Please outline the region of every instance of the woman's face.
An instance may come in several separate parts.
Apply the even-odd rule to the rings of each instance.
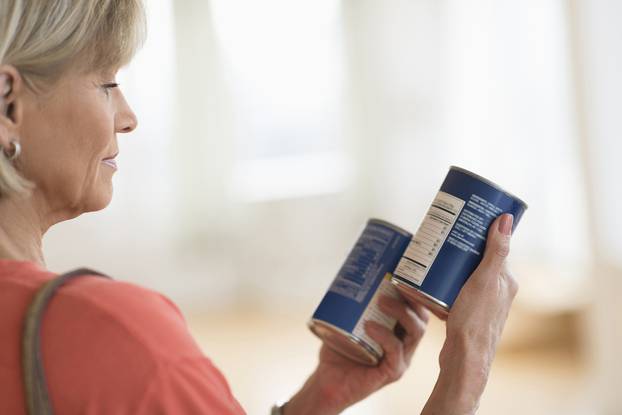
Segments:
[[[115,86],[116,70],[105,73],[92,73],[84,75],[71,74],[62,78],[54,88],[43,95],[36,95],[21,85],[15,99],[22,101],[17,106],[15,132],[23,148],[18,160],[18,168],[25,177],[36,184],[38,192],[42,194],[51,210],[63,211],[73,217],[85,212],[103,209],[109,204],[113,194],[112,177],[116,170],[114,159],[119,150],[116,134],[130,132],[136,128],[137,120],[119,88]]]

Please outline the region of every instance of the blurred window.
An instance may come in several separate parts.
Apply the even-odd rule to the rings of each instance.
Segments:
[[[232,183],[235,194],[243,200],[270,200],[336,192],[345,188],[347,171],[343,148],[341,118],[341,97],[342,57],[340,39],[340,23],[339,2],[332,0],[305,1],[301,0],[266,0],[261,2],[246,0],[214,0],[212,4],[212,14],[216,34],[232,95],[234,109],[236,148]]]

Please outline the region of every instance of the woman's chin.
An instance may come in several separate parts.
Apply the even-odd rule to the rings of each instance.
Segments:
[[[107,188],[99,189],[97,193],[91,197],[86,205],[85,212],[92,212],[102,210],[108,206],[112,200],[113,194],[113,188],[110,182]]]

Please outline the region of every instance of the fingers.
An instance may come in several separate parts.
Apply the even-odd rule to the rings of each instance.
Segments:
[[[510,246],[511,233],[513,222],[513,215],[509,214],[504,214],[495,219],[489,228],[484,255],[483,259],[478,267],[479,271],[488,271],[496,275],[501,271],[505,261],[509,254]],[[480,272],[477,274],[483,274]]]
[[[378,343],[383,349],[385,353],[381,362],[379,368],[384,371],[389,382],[395,381],[399,379],[405,370],[407,365],[404,359],[404,345],[393,333],[393,332],[384,326],[372,320],[365,322],[365,329],[368,335]]]
[[[406,339],[410,339],[415,338],[417,341],[422,335],[425,330],[426,325],[429,319],[429,314],[425,308],[416,303],[412,309],[403,300],[384,295],[379,298],[378,306],[382,312],[396,319],[406,332]]]
[[[430,312],[429,311],[425,306],[420,303],[416,303],[413,305],[409,305],[410,309],[414,311],[421,321],[422,321],[427,324],[429,320],[430,316]]]
[[[403,357],[407,366],[416,348],[424,333],[430,316],[428,312],[422,305],[417,304],[412,308],[402,299],[398,299],[384,295],[379,298],[378,304],[379,310],[398,321],[394,330],[394,336],[403,342]]]

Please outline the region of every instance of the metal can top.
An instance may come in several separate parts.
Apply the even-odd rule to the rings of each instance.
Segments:
[[[452,170],[460,172],[471,176],[478,180],[483,182],[503,193],[507,195],[521,204],[525,210],[529,207],[522,199],[507,191],[495,183],[481,176],[466,169],[456,166],[450,166],[450,171]]]

